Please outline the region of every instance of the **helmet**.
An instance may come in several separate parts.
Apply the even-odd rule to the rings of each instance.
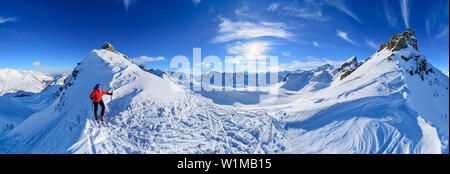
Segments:
[[[101,85],[100,84],[96,84],[95,87],[97,90]]]

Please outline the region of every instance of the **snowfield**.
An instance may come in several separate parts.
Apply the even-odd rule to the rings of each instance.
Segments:
[[[409,45],[409,47],[394,51],[388,48],[382,49],[363,62],[358,62],[355,56],[337,67],[327,65],[311,70],[290,72],[286,77],[277,83],[250,91],[241,88],[225,91],[194,92],[177,83],[174,79],[157,76],[143,70],[119,54],[106,50],[93,50],[75,69],[73,75],[68,78],[54,100],[43,102],[46,107],[36,112],[30,111],[31,115],[19,124],[0,136],[0,153],[449,153],[449,107],[448,77],[432,66],[418,50]],[[107,109],[106,117],[107,127],[94,124],[91,101],[88,97],[94,85],[99,82],[106,91],[114,91],[114,97],[103,96]],[[273,89],[280,91],[277,95],[268,93]],[[42,93],[39,98],[45,98],[49,94]],[[13,97],[7,101],[15,101]]]
[[[38,93],[42,91],[48,84],[54,80],[52,76],[44,73],[31,71],[18,70],[6,68],[7,69],[0,69],[0,96],[6,93],[14,93],[20,91],[30,92],[34,93]]]

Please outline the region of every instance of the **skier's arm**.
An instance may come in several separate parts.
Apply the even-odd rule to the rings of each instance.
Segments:
[[[112,95],[112,94],[106,91],[105,92],[102,88],[102,92],[103,94]]]
[[[90,98],[94,98],[93,97],[95,93],[95,91],[94,91],[90,94]]]

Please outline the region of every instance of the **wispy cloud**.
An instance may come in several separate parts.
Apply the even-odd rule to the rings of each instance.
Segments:
[[[389,24],[393,27],[397,27],[398,25],[398,19],[395,14],[395,10],[392,7],[394,6],[388,2],[393,2],[388,0],[383,0],[383,10],[386,18]]]
[[[410,28],[409,25],[409,7],[408,0],[401,0],[400,3],[401,10],[403,19],[406,27],[409,28]]]
[[[447,36],[447,40],[448,38],[449,30],[449,26],[448,25],[446,26],[445,27],[438,35],[436,35],[435,39],[443,38]]]
[[[339,30],[337,30],[337,36],[338,36],[345,40],[354,45],[357,45],[354,41],[349,38],[347,33]]]
[[[165,59],[165,58],[161,56],[157,57],[139,56],[141,57],[133,58],[133,60],[132,58],[133,62],[140,64],[141,63],[151,62],[160,61],[164,61]]]
[[[329,18],[325,16],[320,8],[313,6],[303,7],[299,7],[292,5],[288,6],[286,6],[280,9],[279,15],[297,17],[312,20],[321,21],[325,21],[329,20]]]
[[[312,43],[315,47],[319,47],[319,43],[315,41],[312,42]]]
[[[37,61],[35,62],[33,62],[33,66],[35,67],[39,67],[41,64],[41,62]]]
[[[373,40],[366,39],[366,45],[375,50],[378,50],[378,46],[379,47]]]
[[[267,9],[269,11],[273,11],[271,12],[275,11],[279,8],[280,4],[278,3],[272,3],[272,5],[271,3]]]
[[[344,3],[342,0],[326,0],[327,3],[335,7],[352,18],[357,21],[361,23],[363,22],[359,19],[359,17],[354,14]]]
[[[137,0],[122,0],[122,1],[124,5],[126,10],[128,11],[128,10],[130,6],[131,5],[133,5],[131,4],[137,2]]]
[[[291,53],[289,52],[283,52],[282,55],[285,56],[290,57],[291,55]]]
[[[428,36],[433,38],[434,39],[448,38],[449,29],[449,25],[448,21],[449,17],[449,1],[437,1],[432,4],[432,5],[430,9],[427,13],[425,21],[425,28]],[[441,7],[445,7],[446,8],[441,8]]]
[[[199,6],[197,5],[201,3],[201,0],[192,0],[192,2],[195,6]]]
[[[248,5],[246,4],[244,4],[244,5],[236,9],[235,8],[235,12],[234,10],[236,16],[239,17],[249,16],[249,13],[248,13],[250,9]]]
[[[3,24],[8,22],[12,22],[16,21],[16,18],[12,17],[10,17],[4,18],[0,16],[0,24]]]
[[[431,29],[432,23],[432,19],[430,19],[429,15],[425,21],[425,28],[428,35],[431,35]]]
[[[246,21],[232,21],[225,18],[221,18],[221,22],[218,27],[219,27],[219,34],[211,41],[214,43],[221,43],[235,40],[256,38],[260,37],[269,36],[273,37],[289,39],[291,35],[287,30],[286,25],[282,23],[278,23],[264,22],[254,23]]]

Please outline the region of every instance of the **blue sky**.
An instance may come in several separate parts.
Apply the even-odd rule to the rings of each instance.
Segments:
[[[69,72],[93,49],[99,49],[103,42],[110,42],[121,52],[139,62],[155,68],[168,69],[171,58],[178,55],[184,55],[192,60],[193,48],[202,48],[202,58],[213,54],[223,59],[226,56],[257,56],[261,55],[278,56],[281,69],[290,70],[315,67],[326,63],[337,64],[355,55],[361,61],[373,54],[382,43],[388,42],[390,36],[405,31],[408,26],[415,30],[420,50],[432,64],[443,71],[448,72],[449,42],[449,0],[321,0],[298,0],[294,1],[280,0],[78,0],[0,0],[0,68],[10,68],[32,70],[47,72]]]

